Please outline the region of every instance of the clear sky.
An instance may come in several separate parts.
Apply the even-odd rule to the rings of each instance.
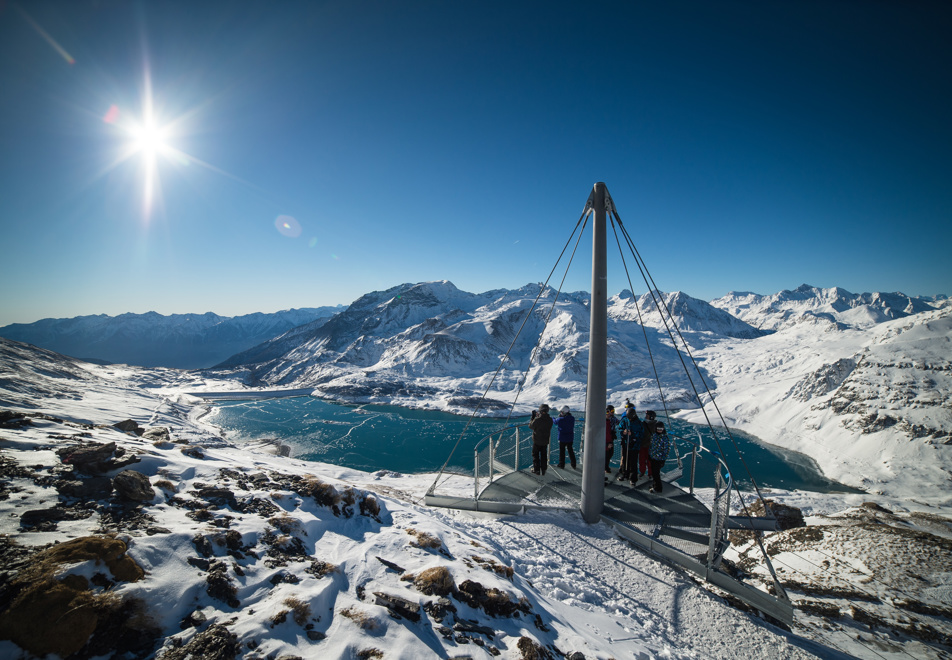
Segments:
[[[733,290],[767,294],[801,285],[932,295],[952,292],[952,3],[905,1],[536,2],[443,0],[262,2],[222,1],[19,0],[0,3],[0,325],[85,314],[136,312],[237,314],[343,303],[398,283],[447,279],[471,293],[544,281],[577,220],[594,182],[603,180],[659,287],[709,300]],[[571,290],[589,290],[591,249],[586,242],[565,285]],[[628,287],[616,263],[609,272],[611,294]]]

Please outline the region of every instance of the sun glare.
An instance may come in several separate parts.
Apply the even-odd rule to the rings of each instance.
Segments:
[[[168,149],[166,141],[167,131],[151,122],[139,126],[133,127],[130,131],[133,141],[133,145],[136,151],[141,152],[147,156],[153,156]]]
[[[250,187],[258,188],[252,184],[181,150],[175,143],[182,136],[183,122],[191,113],[172,118],[164,117],[157,113],[153,101],[150,75],[147,65],[143,77],[141,115],[135,118],[115,104],[111,105],[102,117],[102,122],[116,128],[123,139],[123,145],[115,159],[103,172],[131,159],[139,161],[142,178],[142,199],[143,221],[149,224],[155,203],[161,203],[160,163],[164,160],[174,166],[186,166],[194,164]]]

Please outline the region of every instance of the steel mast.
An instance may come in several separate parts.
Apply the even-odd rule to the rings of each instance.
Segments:
[[[605,423],[606,398],[607,324],[607,276],[606,217],[611,198],[604,183],[597,181],[586,205],[594,211],[592,277],[590,311],[590,334],[584,441],[582,486],[580,507],[583,518],[588,524],[598,522],[604,505]]]

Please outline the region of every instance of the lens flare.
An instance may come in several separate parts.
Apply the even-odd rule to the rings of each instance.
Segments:
[[[276,218],[274,223],[277,230],[284,236],[291,238],[296,238],[300,236],[302,232],[302,227],[294,217],[286,215],[281,215]]]
[[[105,115],[103,116],[102,121],[108,124],[113,124],[117,122],[120,114],[119,109],[117,105],[113,104],[109,108]]]

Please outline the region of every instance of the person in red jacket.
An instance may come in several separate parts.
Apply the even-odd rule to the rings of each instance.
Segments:
[[[640,477],[644,477],[649,468],[649,457],[650,445],[655,428],[657,423],[655,411],[648,410],[645,414],[645,421],[643,425],[644,431],[644,435],[641,441],[638,459]],[[635,478],[633,470],[632,478]]]

